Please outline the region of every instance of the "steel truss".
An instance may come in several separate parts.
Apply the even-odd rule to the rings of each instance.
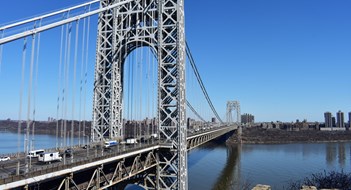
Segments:
[[[236,126],[232,126],[230,127],[223,128],[219,130],[217,130],[199,135],[196,135],[193,137],[188,138],[187,143],[187,149],[190,150],[199,146],[210,141],[219,137],[236,129],[238,128]]]
[[[184,4],[183,0],[136,0],[115,8],[106,10],[99,15],[96,64],[95,73],[92,139],[94,141],[102,141],[106,139],[123,138],[123,128],[122,124],[123,112],[123,65],[129,53],[138,47],[149,46],[153,52],[157,53],[158,61],[158,77],[159,81],[158,98],[158,119],[160,138],[173,145],[173,150],[161,152],[157,155],[159,165],[158,165],[156,174],[151,174],[147,176],[145,187],[149,189],[187,189],[187,151],[186,147],[185,78],[185,45],[184,22]],[[117,3],[125,2],[122,0],[101,0],[100,4],[101,8],[107,7]]]
[[[74,174],[72,173],[70,174],[62,180],[57,190],[65,189],[63,190],[76,189],[83,189],[87,190],[96,189],[104,189],[112,186],[124,181],[132,180],[134,178],[139,179],[135,181],[139,181],[142,182],[146,171],[156,167],[158,165],[156,157],[154,151],[150,151],[146,156],[139,155],[134,157],[133,161],[131,165],[127,163],[126,159],[119,160],[115,163],[110,163],[107,167],[103,164],[95,169],[90,176],[90,180],[84,183],[76,183],[74,179]],[[138,178],[138,175],[143,176]]]

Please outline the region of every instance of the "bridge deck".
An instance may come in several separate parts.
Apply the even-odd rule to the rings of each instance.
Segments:
[[[25,170],[21,169],[21,175],[14,175],[17,167],[18,160],[12,160],[1,164],[0,171],[0,189],[6,189],[18,187],[52,178],[55,178],[84,170],[88,168],[95,168],[105,164],[114,162],[117,160],[121,160],[138,156],[138,155],[145,154],[156,151],[160,149],[169,149],[173,148],[171,144],[160,143],[159,141],[147,141],[149,142],[132,145],[121,145],[106,149],[100,146],[95,146],[89,149],[75,148],[73,158],[68,157],[63,161],[50,164],[43,164],[37,161],[37,159],[32,159],[32,166],[27,174],[23,174]],[[191,134],[187,137],[188,145],[189,150],[216,138],[238,128],[234,126],[229,127],[213,128],[213,129]],[[151,164],[132,174],[134,175],[155,166]],[[19,163],[23,166],[26,158],[23,156]],[[125,178],[129,178],[131,173],[128,175],[124,175]],[[125,179],[123,177],[119,180]]]

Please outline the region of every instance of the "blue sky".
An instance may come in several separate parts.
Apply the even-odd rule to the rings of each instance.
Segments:
[[[209,92],[217,108],[223,112],[226,100],[240,100],[242,111],[254,114],[257,121],[273,121],[277,120],[288,121],[305,118],[310,121],[323,121],[323,111],[330,111],[334,113],[339,110],[346,112],[351,111],[351,90],[350,86],[351,54],[351,1],[313,0],[290,0],[286,1],[276,0],[219,0],[214,5],[213,1],[203,1],[199,4],[192,1],[186,1],[186,28],[187,36]]]
[[[345,0],[254,0],[229,0],[203,1],[185,0],[186,36],[206,87],[220,116],[225,117],[226,100],[240,100],[242,113],[250,113],[256,115],[256,121],[290,121],[306,119],[310,121],[323,121],[323,112],[328,111],[335,113],[339,110],[346,112],[351,111],[351,80],[350,76],[351,66],[351,1]],[[86,0],[13,0],[1,2],[0,11],[0,25],[81,3]],[[7,84],[6,77],[6,63],[3,63],[0,84],[12,89],[14,94],[18,94],[19,88]],[[10,51],[19,57],[19,64],[8,66],[9,70],[17,67],[17,73],[20,78],[20,48],[17,53]],[[0,118],[7,117],[16,117],[18,111],[9,111],[9,116],[1,112]],[[42,71],[40,77],[44,79],[51,75]],[[11,104],[3,102],[1,107],[7,107],[11,110]],[[53,94],[57,94],[57,84],[52,87]],[[48,38],[45,43],[56,43],[57,49],[59,42],[51,42]],[[91,99],[90,94],[87,101],[89,110]],[[93,76],[93,67],[87,71]],[[12,93],[4,99],[12,99]],[[49,64],[42,69],[51,69]],[[42,113],[41,118],[47,118],[46,114]],[[92,35],[96,34],[96,29],[92,29]],[[95,60],[91,51],[91,60]],[[42,110],[51,109],[43,106]],[[52,112],[55,113],[55,107]]]

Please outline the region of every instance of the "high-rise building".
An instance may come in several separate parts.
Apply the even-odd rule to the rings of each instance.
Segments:
[[[248,123],[254,123],[254,116],[250,114],[246,113],[242,115],[241,116],[241,123],[245,124]]]
[[[326,112],[324,113],[325,123],[325,127],[327,128],[331,128],[333,125],[332,118],[332,114],[330,112]]]
[[[335,117],[332,117],[332,127],[336,127],[336,121]]]
[[[349,128],[351,128],[351,112],[348,113],[349,117]]]
[[[344,128],[345,127],[344,122],[344,113],[339,110],[337,113],[337,127],[342,128]]]

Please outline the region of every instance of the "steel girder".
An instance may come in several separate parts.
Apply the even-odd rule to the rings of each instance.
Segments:
[[[147,175],[148,181],[156,181],[156,183],[150,185],[146,184],[144,185],[149,188],[166,189],[187,189],[187,158],[185,98],[185,42],[184,19],[184,4],[183,0],[136,0],[119,7],[102,12],[99,16],[96,64],[95,73],[93,112],[92,141],[102,141],[105,139],[123,138],[123,129],[122,122],[123,114],[122,110],[123,106],[123,65],[126,58],[130,52],[139,47],[144,46],[149,46],[153,52],[157,53],[158,61],[158,79],[159,83],[158,92],[158,121],[160,138],[174,146],[170,151],[161,151],[157,156],[159,165],[156,174]],[[114,3],[123,2],[123,0],[101,0],[101,7],[105,7]]]

